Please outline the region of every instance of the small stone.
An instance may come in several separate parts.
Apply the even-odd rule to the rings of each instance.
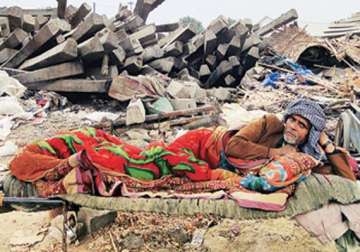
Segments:
[[[138,249],[144,246],[145,241],[144,240],[141,236],[131,233],[123,240],[123,244],[126,248],[131,250],[132,249]]]

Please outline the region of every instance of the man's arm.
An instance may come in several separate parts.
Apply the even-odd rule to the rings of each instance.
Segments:
[[[270,148],[265,146],[258,143],[262,136],[272,130],[280,128],[281,122],[275,115],[266,115],[261,118],[248,124],[248,125],[239,130],[229,141],[225,147],[225,151],[226,155],[237,158],[250,160],[253,159],[260,159],[269,157]]]

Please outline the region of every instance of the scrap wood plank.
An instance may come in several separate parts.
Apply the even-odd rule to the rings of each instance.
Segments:
[[[194,115],[201,113],[207,113],[215,111],[217,109],[213,106],[209,105],[207,106],[199,107],[194,109],[182,110],[181,110],[170,112],[148,115],[145,118],[145,122],[149,122],[158,121],[164,119],[169,119],[176,118],[181,116],[185,116]],[[116,120],[115,120],[113,124],[114,127],[120,127],[126,125],[126,119],[124,118],[120,118]]]

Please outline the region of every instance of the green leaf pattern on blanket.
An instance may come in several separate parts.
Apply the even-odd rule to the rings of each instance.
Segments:
[[[194,154],[190,149],[186,148],[182,148],[182,149],[185,153],[189,155],[188,161],[189,160],[191,162],[195,163],[199,165],[203,165],[207,163],[201,160],[196,158]]]
[[[169,151],[165,151],[163,147],[159,146],[153,146],[152,148],[145,150],[139,154],[147,158],[156,159],[162,157],[166,155],[173,155],[175,154]]]
[[[157,159],[165,155],[170,155],[173,153],[165,151],[162,148],[162,152],[161,154],[159,149],[154,150],[150,149],[139,154],[146,156],[145,157],[147,158],[143,159],[136,159],[130,158],[127,152],[123,150],[124,149],[120,146],[114,145],[110,145],[106,146],[100,147],[124,158],[131,163],[141,165],[151,163],[155,161]]]
[[[195,172],[194,168],[190,165],[183,163],[179,163],[179,164],[173,167],[172,170],[177,171],[183,171],[195,173]]]
[[[73,154],[77,152],[74,146],[74,142],[80,145],[84,144],[83,143],[76,135],[64,134],[65,135],[56,136],[55,138],[61,139],[65,141],[66,144]]]
[[[39,146],[42,149],[44,149],[51,153],[51,154],[56,155],[57,155],[56,151],[55,150],[47,141],[43,140],[36,142],[35,144]]]
[[[159,166],[161,176],[163,176],[170,175],[171,173],[170,167],[167,161],[163,159],[158,159],[156,160],[155,161],[155,162],[157,166],[158,168]]]
[[[85,135],[89,137],[96,137],[96,129],[91,127],[84,127],[86,128],[81,128],[79,131]]]
[[[126,167],[126,170],[129,175],[134,178],[141,180],[145,180],[147,181],[154,180],[155,176],[154,176],[153,172],[139,168],[133,167]]]

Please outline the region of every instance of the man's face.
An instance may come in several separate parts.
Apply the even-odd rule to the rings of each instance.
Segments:
[[[286,143],[297,146],[305,142],[311,126],[307,119],[303,118],[302,116],[296,115],[290,115],[287,119],[285,123],[284,135],[284,139]]]

